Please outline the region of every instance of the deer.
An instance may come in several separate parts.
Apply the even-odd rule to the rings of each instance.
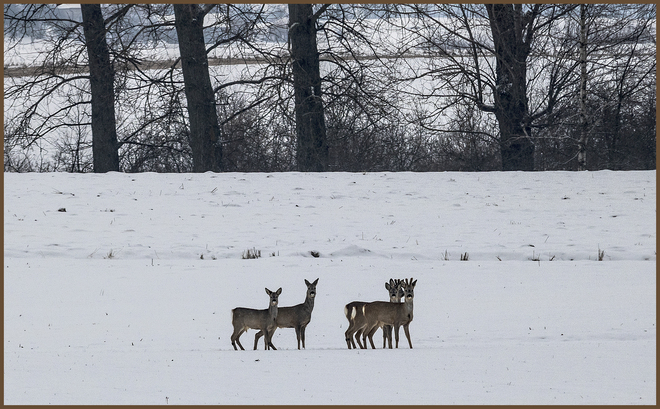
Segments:
[[[345,338],[349,349],[356,349],[355,341],[352,339],[354,334],[357,342],[361,349],[366,349],[366,334],[363,333],[363,329],[366,322],[362,313],[362,306],[368,302],[361,301],[353,301],[345,306],[344,311],[345,315],[349,322],[349,326],[345,333]],[[397,295],[397,288],[399,280],[390,279],[389,283],[385,282],[385,286],[389,293],[391,302],[397,302],[401,299]],[[387,335],[384,329],[384,344]],[[360,341],[360,337],[363,337],[362,342]]]
[[[232,324],[234,329],[231,338],[232,347],[237,351],[236,343],[242,351],[244,349],[239,338],[245,332],[249,329],[257,329],[263,332],[265,335],[264,341],[266,350],[271,349],[276,350],[271,341],[273,335],[277,327],[276,320],[278,313],[278,298],[282,291],[281,287],[276,291],[271,291],[267,288],[264,289],[270,298],[269,309],[261,310],[239,307],[232,309]],[[257,347],[256,342],[254,348],[256,351]]]
[[[386,288],[389,292],[390,302],[396,303],[400,303],[404,295],[404,292],[402,286],[404,280],[396,279],[394,280],[390,279],[389,287],[386,282]],[[386,339],[389,344],[389,348],[392,349],[392,333],[393,327],[390,325],[386,325],[382,327],[383,333],[383,350],[386,346]],[[363,343],[366,349],[366,341],[367,335],[363,333]]]
[[[379,301],[363,304],[362,311],[366,323],[364,326],[364,331],[368,336],[372,349],[376,349],[373,342],[373,336],[376,330],[386,325],[393,326],[395,333],[396,348],[398,348],[399,338],[399,329],[402,325],[410,347],[413,348],[409,332],[409,325],[413,318],[413,310],[414,288],[417,281],[411,278],[409,282],[408,278],[403,282],[402,287],[404,294],[404,303],[396,303]],[[388,347],[392,348],[391,343]]]
[[[302,347],[305,348],[305,330],[310,321],[316,294],[316,286],[319,279],[317,278],[314,282],[310,283],[307,279],[304,280],[307,287],[306,297],[304,302],[293,306],[283,307],[278,307],[276,322],[277,328],[295,328],[299,351],[302,340]],[[259,338],[264,335],[264,331],[258,331],[255,336],[254,345],[256,349]]]
[[[349,322],[349,326],[345,333],[345,338],[349,349],[356,349],[356,345],[353,339],[354,334],[360,349],[366,349],[366,340],[367,334],[363,332],[366,322],[362,313],[362,307],[368,302],[360,301],[353,301],[345,306],[344,311],[345,315]],[[385,287],[388,291],[391,302],[399,302],[403,296],[403,291],[400,287],[401,280],[396,280],[390,279],[389,283],[385,282]],[[384,347],[387,338],[391,347],[391,326],[388,332],[386,328],[383,329],[383,349]],[[362,335],[362,342],[359,341]]]
[[[357,333],[356,337],[357,342],[361,349],[364,349],[363,345],[360,340],[361,331],[358,333],[362,328],[361,324],[364,320],[362,313],[362,306],[367,302],[361,301],[352,301],[344,307],[344,313],[349,323],[347,330],[345,332],[345,339],[349,350],[350,349],[357,349],[353,335]]]

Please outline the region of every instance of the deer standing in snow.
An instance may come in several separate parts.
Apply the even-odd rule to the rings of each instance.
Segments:
[[[404,303],[396,303],[379,301],[363,304],[362,311],[366,323],[364,326],[364,331],[369,338],[369,342],[374,350],[375,348],[372,338],[376,330],[387,325],[393,326],[395,334],[396,348],[398,348],[399,338],[399,329],[402,325],[410,347],[412,349],[412,344],[409,332],[409,325],[413,318],[413,309],[414,289],[417,280],[411,278],[409,282],[407,278],[402,285],[404,293]]]
[[[360,301],[353,301],[345,306],[344,311],[345,315],[349,322],[349,326],[345,333],[345,338],[349,349],[356,349],[356,345],[353,336],[357,342],[361,349],[367,349],[366,343],[367,333],[363,332],[367,323],[362,311],[362,307],[368,302]],[[388,290],[390,302],[399,303],[403,295],[403,291],[400,287],[403,280],[395,279],[397,280],[390,279],[389,283],[385,282],[385,288]],[[392,326],[383,326],[383,349],[384,347],[387,339],[391,349],[392,341]],[[362,342],[359,340],[362,336]]]
[[[316,286],[318,282],[318,278],[312,283],[305,279],[305,283],[307,287],[306,297],[304,302],[293,306],[283,307],[279,307],[276,319],[277,328],[293,328],[295,329],[299,350],[302,341],[303,348],[305,348],[305,330],[310,321],[316,294]],[[260,330],[255,336],[255,342],[254,340],[255,350],[259,339],[264,333]]]
[[[239,339],[242,334],[249,329],[257,329],[265,334],[265,350],[271,349],[276,350],[271,341],[272,336],[276,328],[276,320],[278,313],[278,298],[282,291],[282,287],[275,291],[271,291],[265,287],[266,293],[270,296],[269,309],[261,310],[239,307],[232,309],[232,323],[234,330],[231,336],[232,347],[237,351],[236,343],[244,351]],[[256,351],[256,342],[254,348]]]

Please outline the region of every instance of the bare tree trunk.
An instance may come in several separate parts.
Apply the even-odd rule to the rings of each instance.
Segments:
[[[321,88],[319,61],[316,37],[316,21],[311,4],[289,4],[289,35],[294,83],[295,110],[297,142],[297,166],[299,171],[326,171],[328,164],[328,149]]]
[[[587,144],[588,130],[586,107],[587,97],[587,92],[586,88],[587,84],[587,27],[586,18],[587,4],[581,4],[580,7],[580,135],[578,143],[578,148],[577,159],[579,171],[587,170],[587,155],[586,148]]]
[[[100,4],[81,4],[81,9],[85,39],[89,62],[92,114],[91,122],[92,130],[92,147],[94,172],[99,173],[119,170],[118,146],[116,128],[114,102],[114,70],[110,61],[110,57],[105,35],[105,27]]]
[[[211,171],[218,172],[223,170],[222,157],[222,146],[219,141],[220,129],[218,125],[215,98],[210,80],[203,30],[204,17],[207,12],[196,4],[174,4],[175,20],[182,66],[190,125],[190,143],[193,161],[193,172],[200,172]]]
[[[522,14],[522,5],[486,4],[495,47],[496,63],[496,84],[494,112],[499,124],[502,161],[502,170],[507,171],[521,170],[528,171],[534,170],[534,146],[531,140],[531,128],[528,123],[527,83],[526,79],[527,63],[532,35],[532,29],[533,15]]]

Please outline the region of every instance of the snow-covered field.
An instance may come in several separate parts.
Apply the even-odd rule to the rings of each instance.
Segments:
[[[4,404],[656,404],[656,172],[600,172],[499,173],[149,174],[4,174]],[[414,321],[409,325],[414,349],[409,349],[402,330],[400,349],[383,350],[380,332],[375,336],[376,350],[347,350],[344,338],[347,323],[342,306],[353,300],[387,300],[384,283],[391,278],[416,278]],[[229,311],[234,307],[267,308],[265,289],[283,288],[280,306],[303,302],[306,280],[318,279],[317,296],[304,350],[297,350],[294,330],[280,328],[272,341],[278,350],[234,351],[229,340],[232,329]],[[254,329],[240,337],[244,347],[252,347]],[[261,251],[260,259],[241,259],[249,248]]]

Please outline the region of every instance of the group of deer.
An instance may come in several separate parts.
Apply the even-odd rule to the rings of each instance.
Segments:
[[[392,349],[392,329],[395,330],[396,347],[398,348],[400,326],[404,326],[404,331],[411,349],[412,345],[408,327],[413,318],[413,304],[415,281],[411,280],[391,280],[385,285],[390,295],[390,302],[377,301],[373,302],[354,301],[346,305],[344,311],[349,323],[349,327],[345,334],[347,344],[349,349],[356,348],[353,338],[354,334],[360,348],[365,349],[367,336],[373,349],[375,349],[372,337],[379,327],[383,329],[383,349],[387,339]],[[302,347],[305,348],[305,330],[310,321],[316,294],[317,279],[313,282],[305,281],[307,288],[306,297],[303,303],[288,307],[278,307],[278,300],[283,288],[274,291],[264,288],[270,298],[268,309],[260,310],[240,307],[232,309],[232,324],[234,329],[230,340],[235,350],[244,348],[240,342],[240,336],[249,329],[258,329],[253,342],[255,351],[259,340],[263,335],[265,348],[276,350],[272,342],[272,338],[277,328],[295,328],[299,350],[302,340]],[[362,343],[359,336],[363,336]],[[404,302],[400,301],[404,296]]]
[[[413,309],[414,289],[417,280],[410,279],[400,280],[390,279],[389,283],[385,283],[385,287],[389,292],[390,302],[380,301],[369,302],[353,301],[345,306],[344,313],[349,322],[349,326],[345,333],[345,338],[348,348],[356,349],[355,340],[362,350],[367,348],[366,339],[369,338],[372,349],[376,349],[372,338],[378,328],[382,328],[383,334],[383,348],[386,348],[386,340],[390,349],[392,349],[392,332],[394,328],[396,345],[398,349],[399,339],[399,330],[402,325],[410,347],[413,348],[409,332],[409,325],[413,318]],[[405,302],[400,302],[403,296]]]
[[[255,334],[254,347],[256,351],[259,338],[264,335],[265,349],[277,350],[272,343],[272,336],[277,328],[295,328],[299,350],[301,342],[305,349],[305,330],[311,319],[318,279],[311,283],[305,279],[307,289],[305,301],[298,305],[287,307],[278,307],[278,298],[282,291],[282,287],[275,291],[271,291],[265,287],[265,291],[270,296],[269,309],[259,310],[239,307],[232,310],[232,324],[234,329],[231,339],[233,347],[237,350],[236,344],[244,351],[239,339],[242,334],[249,329],[255,329],[260,330]]]

